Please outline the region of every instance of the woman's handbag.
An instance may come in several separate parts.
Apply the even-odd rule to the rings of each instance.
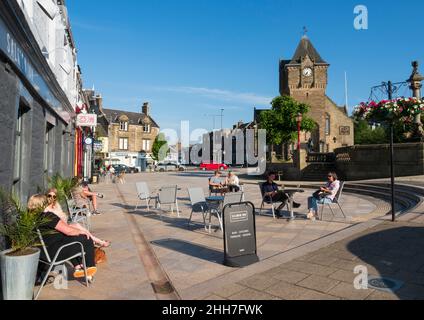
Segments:
[[[330,193],[324,192],[320,190],[316,191],[313,195],[313,197],[319,200],[325,199],[329,194],[330,196]]]
[[[100,248],[96,248],[95,251],[95,261],[96,265],[98,264],[105,263],[107,260],[106,254],[104,250]]]

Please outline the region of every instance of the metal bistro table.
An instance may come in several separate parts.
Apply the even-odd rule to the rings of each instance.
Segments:
[[[305,190],[298,188],[295,188],[291,189],[284,189],[283,191],[289,196],[290,214],[290,220],[295,220],[296,218],[294,214],[294,207],[293,209],[294,198],[295,194],[300,193],[304,193],[305,191]]]

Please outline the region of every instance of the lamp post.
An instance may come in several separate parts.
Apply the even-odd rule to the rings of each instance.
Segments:
[[[301,124],[303,120],[303,115],[301,113],[297,113],[299,114],[296,116],[297,125],[298,129],[298,143],[297,150],[300,151],[301,147]]]

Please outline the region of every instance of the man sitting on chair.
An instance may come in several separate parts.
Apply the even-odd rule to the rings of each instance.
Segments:
[[[283,216],[281,212],[282,210],[287,204],[289,197],[285,192],[279,190],[278,186],[275,182],[277,173],[272,172],[268,174],[268,178],[266,182],[262,184],[261,188],[263,196],[268,198],[264,200],[272,200],[273,203],[281,202],[281,205],[277,209],[276,214],[278,218],[282,218]],[[294,202],[293,204],[294,208],[298,208],[302,205]]]
[[[225,184],[222,178],[221,179],[222,174],[220,171],[216,171],[214,176],[209,179],[209,187],[211,192],[214,193],[219,193],[222,195],[224,195],[228,190],[229,189],[225,187]]]

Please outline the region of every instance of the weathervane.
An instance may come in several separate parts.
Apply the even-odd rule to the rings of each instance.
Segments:
[[[303,34],[306,38],[308,31],[308,30],[306,26],[304,26],[303,29]]]

